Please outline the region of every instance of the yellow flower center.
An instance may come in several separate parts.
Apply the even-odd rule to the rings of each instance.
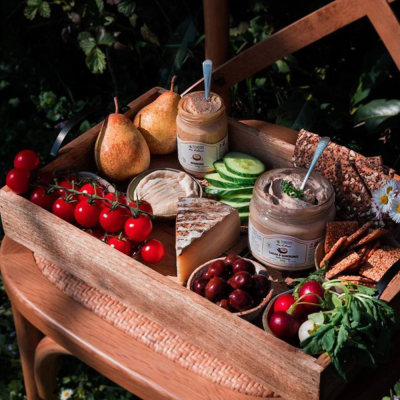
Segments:
[[[399,212],[400,214],[400,202],[399,205],[398,205],[396,210],[398,214]]]
[[[386,203],[387,205],[389,200],[387,195],[383,195],[382,197],[381,195],[380,201],[381,203],[386,205]]]
[[[393,187],[391,186],[389,186],[386,191],[388,195],[389,193],[390,195],[390,193],[393,189]]]

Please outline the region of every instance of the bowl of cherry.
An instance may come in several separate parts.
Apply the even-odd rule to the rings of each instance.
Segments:
[[[218,258],[210,261],[197,268],[188,279],[187,288],[223,308],[248,321],[252,321],[258,318],[262,313],[268,302],[272,298],[273,292],[273,283],[269,280],[266,268],[257,262],[231,254],[224,258]]]

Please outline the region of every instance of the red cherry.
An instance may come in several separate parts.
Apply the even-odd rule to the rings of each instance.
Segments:
[[[250,274],[246,271],[241,271],[233,275],[228,281],[228,283],[232,288],[237,289],[241,289],[245,290],[249,289],[252,285],[252,278]]]
[[[216,303],[216,305],[227,310],[227,311],[231,311],[230,304],[229,306],[229,301],[226,299],[222,299],[222,300]]]
[[[216,276],[221,277],[225,277],[227,274],[227,269],[223,260],[217,260],[212,263],[211,263],[209,268],[207,272],[208,272],[208,277],[211,278]]]
[[[207,299],[211,301],[216,302],[220,300],[226,295],[228,290],[228,286],[227,284],[222,278],[218,277],[215,277],[210,279],[210,280],[207,284],[205,290],[205,295]]]
[[[207,285],[209,279],[199,278],[197,279],[196,279],[193,285],[193,291],[198,294],[204,297],[205,297],[205,289]]]
[[[237,289],[230,293],[229,298],[229,303],[231,307],[238,311],[244,311],[252,308],[254,304],[254,302],[252,298],[248,293],[243,290],[239,289]]]
[[[255,274],[255,268],[253,264],[251,262],[244,259],[237,259],[239,260],[235,260],[232,265],[232,273],[235,274],[238,272],[243,271],[247,271],[251,275]]]
[[[237,255],[235,254],[231,254],[227,256],[224,261],[226,265],[232,266],[232,264],[237,260],[241,258]]]

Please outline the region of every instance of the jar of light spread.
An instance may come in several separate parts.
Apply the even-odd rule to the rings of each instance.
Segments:
[[[335,196],[333,187],[324,177],[313,171],[307,182],[303,193],[297,191],[303,181],[307,171],[301,168],[282,168],[269,171],[260,176],[256,182],[250,206],[249,231],[249,244],[250,250],[254,257],[265,265],[281,270],[292,271],[307,269],[314,266],[314,255],[316,246],[323,240],[327,223],[335,218]]]
[[[211,93],[208,102],[205,97],[205,92],[200,91],[187,94],[181,99],[178,106],[177,127],[177,133],[178,155],[179,161],[184,170],[194,176],[200,178],[209,173],[215,170],[213,165],[217,160],[221,159],[228,150],[228,123],[224,104],[222,98],[215,93]]]

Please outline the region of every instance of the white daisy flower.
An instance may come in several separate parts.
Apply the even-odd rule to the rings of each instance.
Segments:
[[[390,201],[396,195],[399,189],[399,183],[395,179],[391,179],[390,181],[386,183],[383,187],[384,192],[388,195],[389,195]]]
[[[394,198],[391,204],[390,211],[389,209],[389,214],[393,221],[397,222],[395,223],[400,223],[400,198],[396,197],[397,198]]]
[[[371,202],[371,206],[373,213],[376,215],[374,216],[380,220],[382,219],[382,212],[378,205],[377,204],[373,198]]]
[[[381,187],[381,188],[374,192],[372,197],[376,204],[379,208],[381,212],[385,213],[389,211],[390,207],[390,200],[391,200],[389,196],[384,189],[384,187]]]
[[[60,394],[60,400],[66,400],[70,399],[73,394],[73,390],[71,389],[64,389],[66,390],[62,390]]]

